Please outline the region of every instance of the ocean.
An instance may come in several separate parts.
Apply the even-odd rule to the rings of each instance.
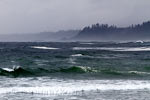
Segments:
[[[0,42],[0,100],[149,100],[150,96],[150,42],[124,42],[120,43],[114,42]]]

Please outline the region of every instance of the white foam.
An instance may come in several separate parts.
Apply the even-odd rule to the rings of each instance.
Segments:
[[[116,50],[113,51],[150,51],[150,47],[134,47],[136,48],[131,47],[133,48],[122,48],[119,50],[116,49]]]
[[[77,57],[84,56],[81,54],[75,54],[70,56]]]
[[[98,49],[102,49],[99,47],[73,47],[73,50],[89,50]]]
[[[139,40],[134,43],[144,43],[144,41],[140,40]]]
[[[8,68],[1,68],[4,70],[10,72],[14,71],[14,69]]]
[[[73,50],[103,50],[116,51],[150,51],[150,47],[74,47]]]
[[[60,49],[58,48],[50,47],[38,46],[33,46],[30,48],[40,49],[44,49],[53,50]]]
[[[15,70],[20,68],[20,66],[18,66],[14,65],[13,68],[1,68],[6,71],[11,72]]]
[[[150,74],[150,73],[146,72],[134,71],[129,71],[129,73],[142,74]]]
[[[145,89],[149,89],[150,91],[150,81],[131,80],[78,80],[74,81],[76,80],[72,80],[68,81],[56,82],[50,81],[49,84],[47,82],[47,86],[36,86],[36,83],[35,86],[27,87],[2,87],[1,86],[0,91],[1,89],[0,94],[11,93],[26,93],[43,94],[56,95],[67,94],[65,95],[72,94],[70,95],[74,94],[89,91],[95,91],[99,90],[100,91],[117,90],[130,90]]]

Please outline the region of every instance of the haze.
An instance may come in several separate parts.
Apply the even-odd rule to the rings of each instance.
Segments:
[[[94,24],[98,22],[101,23],[114,24],[120,26],[127,26],[131,24],[135,24],[140,23],[144,21],[150,20],[150,15],[149,11],[150,7],[150,1],[148,0],[0,0],[0,34],[25,33],[32,33],[48,31],[66,30],[71,29],[81,29],[86,26],[89,25]]]

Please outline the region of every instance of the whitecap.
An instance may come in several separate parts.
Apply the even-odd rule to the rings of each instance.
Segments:
[[[150,47],[117,47],[115,48],[101,48],[99,49],[104,50],[117,51],[150,51]]]
[[[6,71],[11,72],[15,71],[17,69],[22,68],[19,66],[15,66],[14,64],[13,68],[1,68]]]
[[[144,41],[140,40],[139,40],[134,43],[144,43]]]
[[[150,73],[146,72],[134,71],[130,71],[127,73],[131,73],[135,74],[133,73],[138,74],[150,74]]]
[[[102,49],[99,47],[73,47],[73,50],[91,50],[98,49]]]
[[[40,49],[44,49],[53,50],[60,49],[58,48],[50,47],[38,46],[31,46],[31,48]]]
[[[14,71],[14,69],[8,68],[1,68],[4,70],[10,72]]]
[[[80,57],[84,55],[81,54],[75,54],[70,56],[74,57]]]
[[[73,50],[102,50],[115,51],[150,51],[150,47],[73,47]]]
[[[130,48],[125,48],[115,49],[111,49],[114,51],[150,51],[150,47],[132,47]]]

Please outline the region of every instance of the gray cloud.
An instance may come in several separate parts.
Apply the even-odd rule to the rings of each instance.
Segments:
[[[150,1],[148,0],[0,0],[0,34],[9,33],[20,33],[48,31],[54,31],[64,29],[79,29],[87,25],[93,24],[98,22],[100,23],[117,24],[115,25],[125,26],[129,25],[133,23],[134,24],[140,23],[144,21],[150,20],[150,15],[149,11],[150,7]]]

